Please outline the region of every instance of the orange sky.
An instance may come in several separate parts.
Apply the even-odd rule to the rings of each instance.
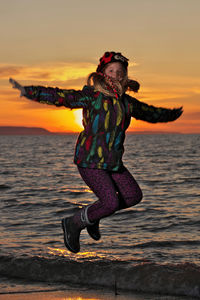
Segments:
[[[1,103],[0,116],[0,126],[33,126],[42,127],[52,131],[71,131],[76,132],[81,130],[81,110],[71,111],[65,108],[59,108],[39,104],[19,97],[19,93],[10,86],[8,82],[9,77],[13,77],[24,85],[41,85],[65,88],[81,89],[85,83],[88,74],[96,69],[99,57],[107,50],[119,51],[129,58],[129,77],[138,80],[141,85],[140,93],[133,95],[138,99],[152,105],[172,108],[182,106],[184,107],[184,115],[176,122],[161,124],[151,124],[133,119],[129,130],[133,131],[156,130],[169,131],[187,133],[200,133],[200,108],[199,104],[200,92],[200,41],[199,37],[200,21],[199,17],[200,1],[194,0],[170,0],[166,1],[154,0],[149,1],[143,0],[108,1],[102,0],[101,3],[90,0],[81,1],[47,0],[40,1],[36,0],[19,0],[14,3],[5,0],[0,2],[0,36],[1,40],[0,55],[0,99]]]

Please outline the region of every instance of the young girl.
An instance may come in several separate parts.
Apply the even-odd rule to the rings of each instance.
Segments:
[[[106,52],[101,59],[96,71],[88,76],[87,85],[81,90],[65,89],[37,86],[22,86],[14,80],[10,78],[10,82],[13,86],[21,91],[21,95],[40,103],[53,104],[57,106],[64,106],[72,109],[79,108],[83,108],[83,123],[84,129],[80,134],[77,141],[74,158],[74,162],[77,166],[81,176],[85,182],[95,194],[98,200],[90,205],[84,207],[73,216],[62,219],[62,226],[64,233],[64,241],[67,249],[75,253],[80,252],[80,244],[79,240],[81,230],[86,227],[89,234],[94,240],[99,240],[101,236],[99,230],[99,223],[102,218],[110,216],[118,210],[133,206],[140,202],[142,198],[142,192],[137,182],[123,164],[122,157],[124,150],[123,144],[125,137],[125,132],[130,123],[131,117],[152,123],[175,121],[182,113],[182,108],[173,109],[159,108],[154,107],[141,102],[125,93],[128,89],[137,92],[139,88],[139,83],[128,78],[127,69],[129,60],[120,53],[112,52]]]

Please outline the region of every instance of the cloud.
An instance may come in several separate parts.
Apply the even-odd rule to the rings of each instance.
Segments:
[[[200,111],[196,111],[198,112],[188,112],[190,113],[185,112],[185,119],[193,121],[198,121],[199,124],[200,122]]]
[[[15,76],[20,74],[23,70],[22,71],[23,67],[17,66],[4,65],[0,65],[0,79],[4,79],[8,78],[12,73],[12,76]]]
[[[90,63],[86,63],[75,62],[77,63],[69,62],[70,63],[64,62],[52,62],[50,63],[45,63],[34,65],[10,65],[0,64],[0,80],[7,79],[10,77],[13,77],[19,80],[30,81],[56,81],[62,81],[60,82],[71,80],[77,80],[87,77],[87,75],[95,70],[96,65]]]

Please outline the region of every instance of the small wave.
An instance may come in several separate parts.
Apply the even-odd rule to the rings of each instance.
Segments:
[[[200,220],[190,220],[185,222],[184,222],[180,225],[184,226],[182,225],[186,226],[184,225],[193,226],[199,226],[200,224]]]
[[[54,212],[54,214],[60,216],[61,214],[61,216],[73,214],[77,211],[79,210],[79,204],[77,205],[78,204],[73,204],[72,202],[71,206],[72,207],[70,207],[66,209],[67,208],[60,210],[56,210],[58,211]]]
[[[68,190],[66,191],[65,190],[57,192],[60,194],[64,194],[68,196],[75,197],[75,198],[79,196],[83,195],[87,192],[83,191],[72,191]]]
[[[64,283],[79,284],[83,286],[90,285],[111,288],[115,286],[120,290],[124,290],[151,293],[185,296],[191,296],[200,298],[200,267],[196,265],[187,263],[176,265],[161,265],[153,263],[139,263],[135,264],[121,261],[111,261],[103,259],[98,261],[85,260],[81,262],[69,259],[65,257],[48,258],[40,257],[24,257],[0,256],[0,274],[9,278],[17,278],[26,279],[34,282],[38,281],[51,283],[55,284]]]
[[[133,245],[132,248],[157,248],[166,247],[183,246],[189,245],[192,246],[198,246],[200,245],[200,241],[199,240],[183,241],[172,240],[168,241],[154,241],[143,243]]]
[[[12,187],[5,184],[0,184],[0,190],[3,189],[10,189]]]
[[[3,175],[9,175],[15,173],[13,170],[11,171],[1,171],[0,174]]]
[[[10,207],[17,207],[19,209],[27,208],[31,209],[44,208],[57,208],[58,206],[60,207],[64,207],[65,209],[73,207],[77,207],[77,205],[72,203],[66,202],[68,201],[63,201],[63,203],[62,204],[60,200],[53,200],[47,203],[48,202],[35,202],[37,201],[36,199],[34,203],[32,200],[32,202],[27,200],[26,202],[24,201],[20,203],[19,201],[6,206],[7,208]]]

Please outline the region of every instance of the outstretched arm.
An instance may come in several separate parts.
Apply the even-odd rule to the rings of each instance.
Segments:
[[[89,104],[92,98],[92,92],[90,88],[86,87],[85,86],[83,90],[76,90],[78,91],[71,89],[69,90],[49,87],[39,86],[21,86],[18,82],[11,78],[9,80],[13,87],[19,89],[21,92],[21,96],[24,96],[29,99],[32,100],[42,103],[54,105],[59,106],[64,106],[72,109],[75,108],[81,108],[88,107]]]
[[[173,121],[179,118],[183,112],[182,107],[170,109],[159,107],[155,107],[151,105],[141,102],[134,98],[132,98],[133,108],[132,112],[132,116],[137,119],[145,121],[152,123],[163,122],[168,122]]]

